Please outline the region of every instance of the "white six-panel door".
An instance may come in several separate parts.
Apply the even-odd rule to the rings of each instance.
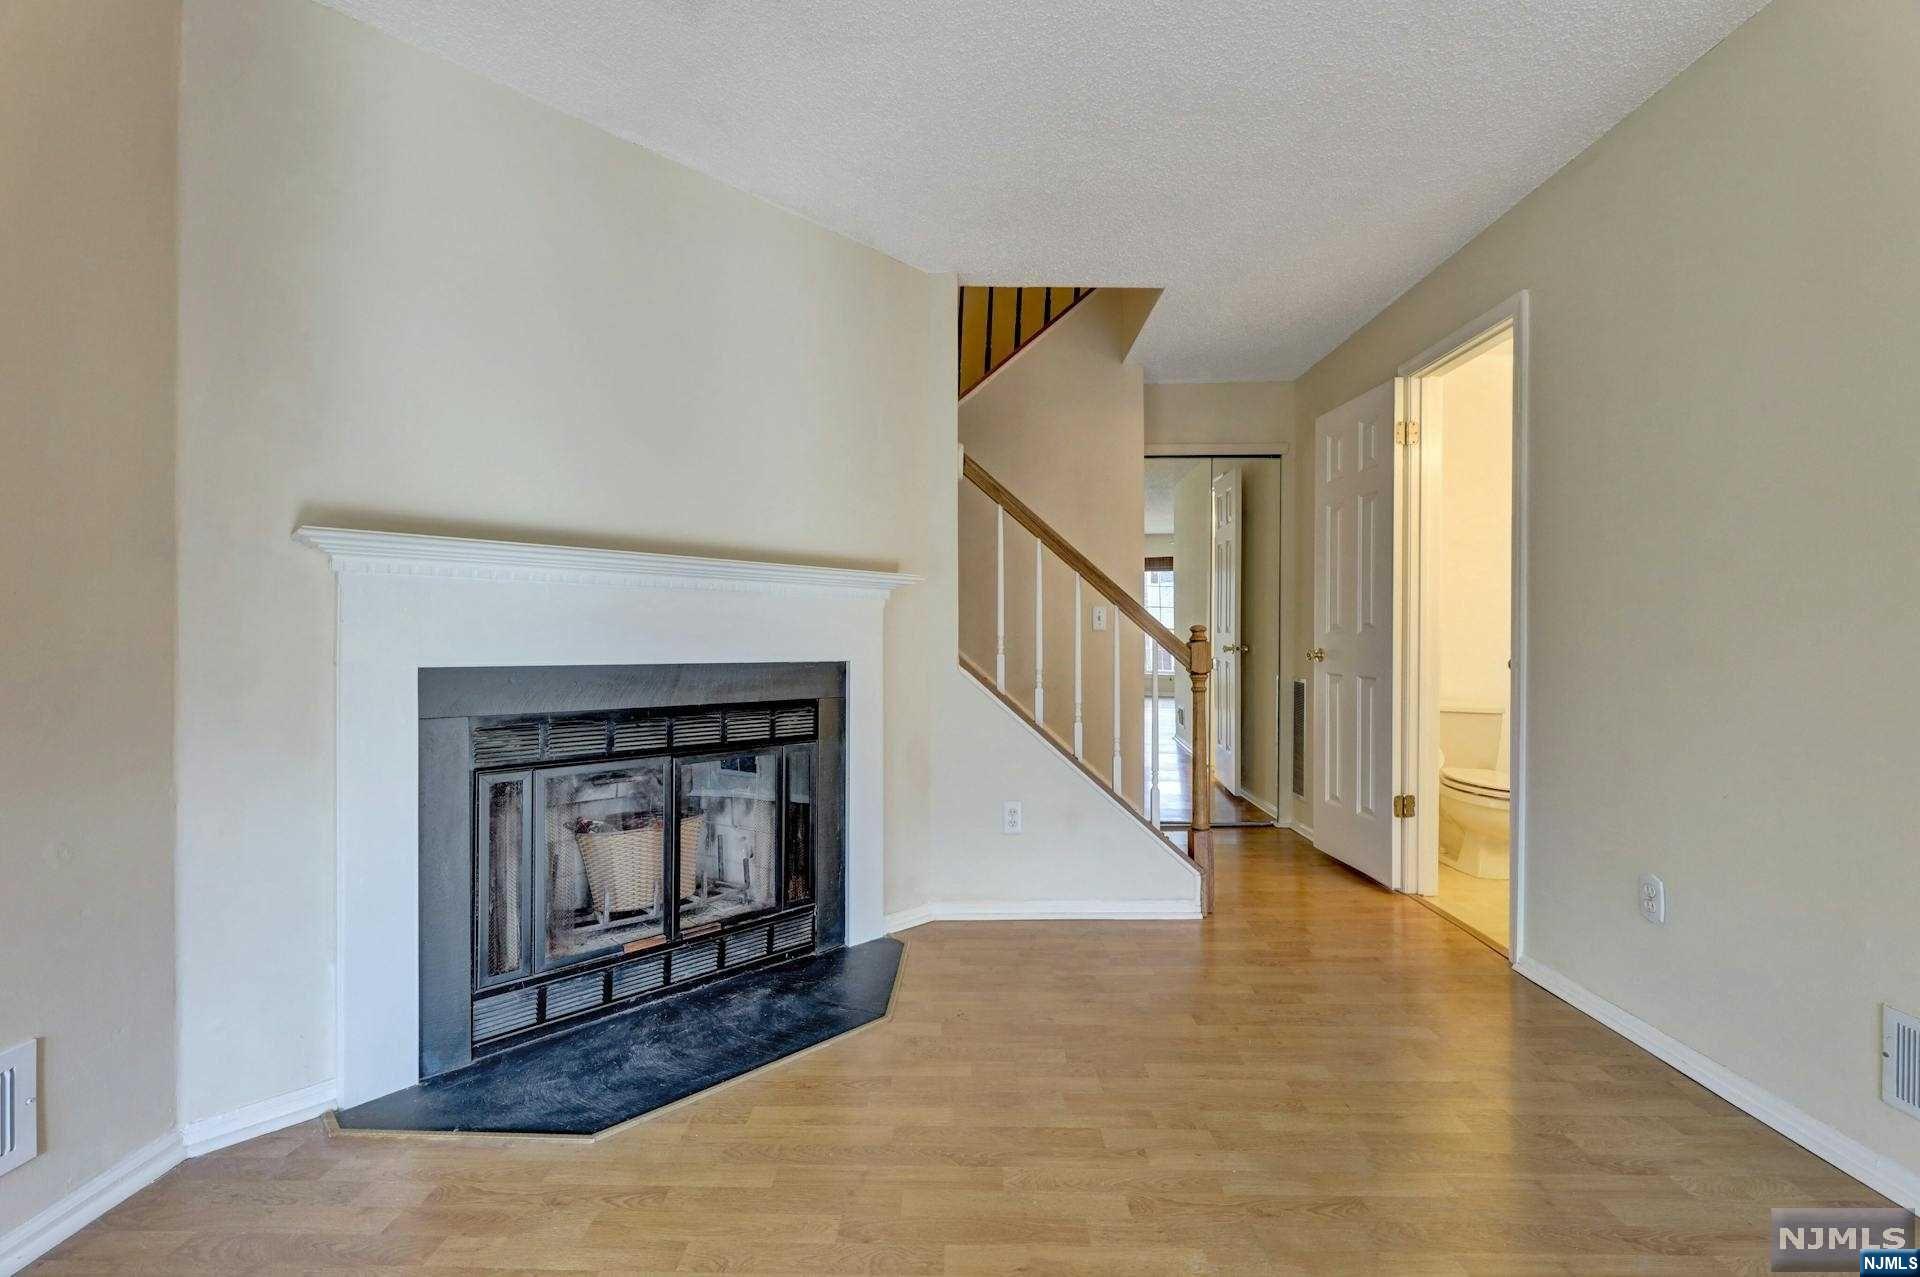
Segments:
[[[1214,768],[1218,782],[1233,794],[1240,791],[1239,759],[1242,656],[1241,632],[1242,520],[1242,471],[1237,466],[1223,471],[1212,478],[1213,540],[1212,638],[1214,657],[1210,702],[1214,741]]]
[[[1391,887],[1398,887],[1393,823],[1395,706],[1393,668],[1396,457],[1393,384],[1387,382],[1319,418],[1316,424],[1314,631],[1312,652],[1315,722],[1314,840],[1320,849]]]

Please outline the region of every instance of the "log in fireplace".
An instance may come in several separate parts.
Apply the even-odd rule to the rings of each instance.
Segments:
[[[421,670],[421,1076],[434,1077],[501,1048],[695,985],[844,943],[843,666],[806,664]]]

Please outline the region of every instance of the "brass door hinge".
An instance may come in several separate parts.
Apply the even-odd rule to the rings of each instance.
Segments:
[[[1395,795],[1393,802],[1393,813],[1396,818],[1409,818],[1415,815],[1415,795],[1411,794]]]
[[[1402,445],[1417,443],[1419,438],[1419,427],[1417,422],[1402,421],[1395,424],[1395,443]]]

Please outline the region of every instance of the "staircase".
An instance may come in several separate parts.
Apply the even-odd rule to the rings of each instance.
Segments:
[[[1193,861],[1202,876],[1201,911],[1211,914],[1213,885],[1209,794],[1213,775],[1207,708],[1212,657],[1206,626],[1195,626],[1183,640],[970,456],[962,456],[963,483],[993,504],[995,652],[991,671],[961,651],[960,666],[1156,836]],[[1188,793],[1198,797],[1183,839],[1177,842],[1160,824],[1160,755],[1151,732],[1144,732],[1142,775],[1129,779],[1124,759],[1123,724],[1143,720],[1145,700],[1129,706],[1122,675],[1136,659],[1139,671],[1165,667],[1154,656],[1162,652],[1192,683],[1192,751],[1186,761]],[[1022,702],[1026,688],[1009,688],[1007,675],[1008,523],[1032,539],[1033,683],[1030,702]],[[1070,740],[1048,724],[1045,652],[1049,651],[1045,580],[1056,563],[1072,575],[1072,623],[1054,627],[1053,643],[1072,642],[1072,686],[1054,692],[1071,695],[1072,723]],[[1108,620],[1110,688],[1096,689],[1095,695],[1111,694],[1111,741],[1088,742],[1086,726],[1088,653],[1083,622],[1089,607],[1102,599],[1112,610]],[[1157,723],[1160,710],[1159,681],[1154,679],[1153,715]]]
[[[959,289],[958,308],[959,398],[963,399],[1096,290],[1082,287],[1006,287],[966,286]]]

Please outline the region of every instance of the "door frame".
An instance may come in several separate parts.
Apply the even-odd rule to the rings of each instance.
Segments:
[[[1278,631],[1276,654],[1280,691],[1275,729],[1278,735],[1275,810],[1268,812],[1273,828],[1296,828],[1298,815],[1291,787],[1293,764],[1292,734],[1286,716],[1289,711],[1288,642],[1293,613],[1293,591],[1296,569],[1293,560],[1297,548],[1289,544],[1292,516],[1288,507],[1293,482],[1291,442],[1259,443],[1211,443],[1157,442],[1148,440],[1144,448],[1145,460],[1174,458],[1248,460],[1280,460],[1282,501]],[[1265,807],[1241,792],[1238,796],[1263,811]],[[1215,828],[1233,828],[1216,822]]]
[[[1510,793],[1509,962],[1518,963],[1524,952],[1525,889],[1528,822],[1528,608],[1529,508],[1528,455],[1529,293],[1523,289],[1400,365],[1395,381],[1396,419],[1412,427],[1414,463],[1406,466],[1401,504],[1405,577],[1396,593],[1396,613],[1404,616],[1400,639],[1403,668],[1397,710],[1401,726],[1396,767],[1406,791],[1415,795],[1414,817],[1398,823],[1396,853],[1405,889],[1431,896],[1438,888],[1438,788],[1422,762],[1438,758],[1437,665],[1421,661],[1424,650],[1437,649],[1436,609],[1428,606],[1422,583],[1431,579],[1437,564],[1438,501],[1423,502],[1423,487],[1438,492],[1441,448],[1427,448],[1421,424],[1424,383],[1505,334],[1513,337],[1511,584],[1509,707],[1509,763]]]

